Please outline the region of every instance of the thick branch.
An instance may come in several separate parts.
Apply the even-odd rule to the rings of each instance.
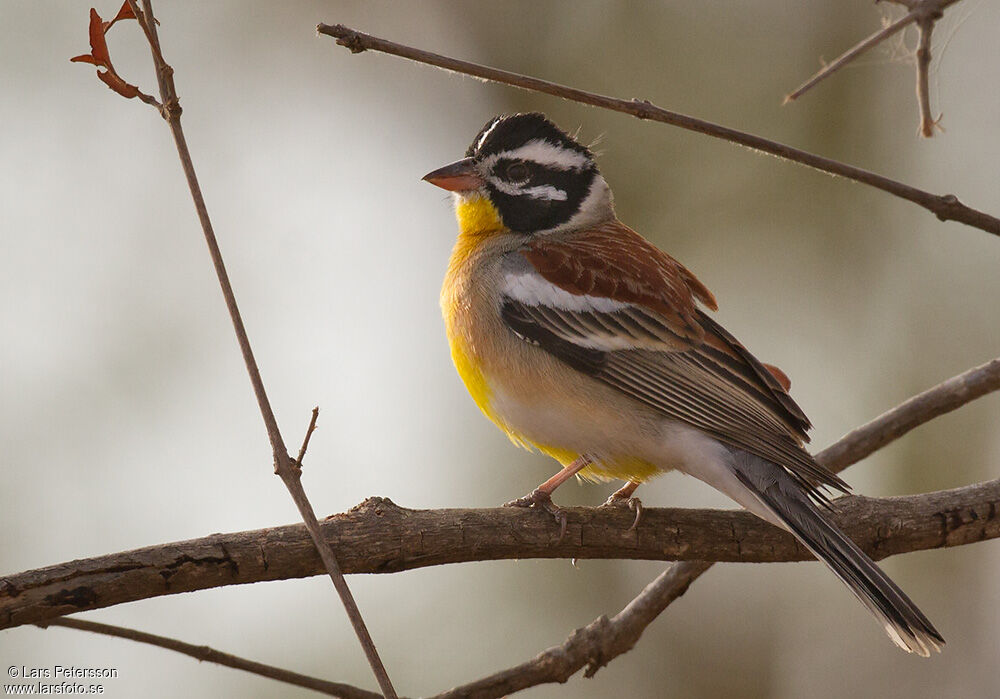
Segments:
[[[1000,236],[1000,219],[962,204],[953,194],[936,195],[863,169],[836,161],[757,136],[658,107],[647,100],[622,100],[593,93],[543,80],[448,57],[388,41],[339,25],[319,24],[317,32],[336,38],[338,43],[355,53],[374,50],[487,80],[553,96],[676,126],[738,144],[822,171],[868,185],[915,203],[933,213],[942,221],[954,220]]]
[[[544,512],[505,508],[483,509],[409,510],[382,498],[371,498],[347,513],[328,518],[322,525],[325,538],[342,553],[341,565],[347,573],[388,573],[448,563],[504,559],[551,558],[610,558],[656,560],[705,560],[743,562],[797,561],[812,558],[790,535],[743,511],[673,509],[645,509],[640,527],[629,532],[634,514],[619,508],[568,508],[569,524],[564,540],[557,543],[558,529]],[[153,597],[229,585],[311,576],[324,571],[303,525],[287,526],[206,537],[71,562],[0,579],[0,628],[41,622],[66,614]],[[970,543],[1000,536],[1000,480],[981,484],[920,495],[879,499],[850,496],[836,501],[836,522],[876,560],[897,553]]]

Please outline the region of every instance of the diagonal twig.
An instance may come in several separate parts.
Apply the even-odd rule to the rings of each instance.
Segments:
[[[866,51],[899,32],[917,20],[919,13],[915,11],[911,11],[904,16],[863,40],[824,67],[783,99],[785,104],[792,102],[823,80],[827,78]]]
[[[171,68],[162,55],[151,0],[142,0],[142,10],[138,5],[138,0],[126,0],[147,38],[154,64],[162,105],[161,114],[170,127],[205,238],[272,448],[275,473],[279,475],[292,497],[321,557],[385,697],[394,699],[396,694],[386,671],[332,550],[321,534],[316,516],[301,484],[301,471],[289,455],[265,390],[263,383],[222,257],[180,121],[181,111]]]
[[[333,682],[305,675],[274,666],[250,660],[214,649],[208,646],[191,644],[175,639],[130,628],[71,618],[61,618],[35,624],[42,628],[63,627],[126,639],[159,647],[189,656],[198,660],[222,665],[343,699],[377,699],[383,695],[341,683]]]
[[[310,421],[297,457],[294,463],[300,468],[301,468],[311,437],[316,428],[319,412],[319,406],[313,408]]]
[[[654,580],[620,612],[610,619],[603,615],[590,624],[575,631],[562,644],[548,648],[531,660],[475,681],[436,695],[430,699],[492,699],[545,683],[565,682],[582,668],[586,667],[585,675],[590,678],[607,662],[631,649],[649,624],[672,602],[685,593],[691,581],[713,564],[699,561],[692,561],[685,567],[682,563],[672,566]],[[690,579],[685,582],[678,574],[688,575]]]
[[[937,195],[860,168],[827,158],[758,136],[658,107],[647,100],[625,100],[601,95],[543,80],[448,57],[385,40],[341,25],[318,24],[317,32],[337,39],[337,43],[356,53],[374,50],[490,81],[551,95],[569,100],[683,128],[741,145],[822,171],[868,185],[921,206],[943,221],[954,220],[1000,237],[1000,219],[965,205],[953,194]]]
[[[784,103],[791,102],[867,50],[892,36],[915,22],[918,28],[918,47],[916,53],[916,88],[920,117],[920,134],[925,137],[931,137],[938,120],[934,120],[931,115],[929,95],[929,70],[931,59],[931,36],[935,24],[943,15],[944,9],[960,0],[889,0],[909,8],[907,14],[867,38],[824,67],[796,90],[785,97]]]

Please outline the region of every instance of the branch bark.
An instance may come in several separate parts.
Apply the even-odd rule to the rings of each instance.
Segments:
[[[639,528],[628,531],[634,514],[622,508],[567,508],[569,527],[560,543],[558,527],[542,512],[506,508],[476,509],[410,510],[383,498],[370,498],[349,512],[331,517],[322,524],[324,538],[342,552],[341,565],[346,573],[389,573],[451,563],[507,559],[550,558],[771,562],[809,560],[813,557],[790,535],[744,511],[646,508]],[[325,571],[303,526],[295,525],[217,535],[76,561],[0,578],[0,628],[43,622],[62,615],[160,596],[230,585],[312,576]],[[890,498],[842,497],[835,502],[835,520],[842,529],[875,559],[905,552],[965,544],[1000,537],[1000,480],[925,494]]]
[[[868,185],[921,206],[943,221],[958,221],[1000,237],[1000,219],[965,205],[953,194],[937,195],[860,168],[830,159],[758,136],[658,107],[647,100],[636,99],[625,100],[601,95],[543,80],[448,57],[385,40],[341,25],[318,24],[317,32],[336,38],[338,44],[347,48],[353,53],[374,50],[490,81],[504,84],[634,116],[638,118],[661,122],[741,145],[822,171]]]

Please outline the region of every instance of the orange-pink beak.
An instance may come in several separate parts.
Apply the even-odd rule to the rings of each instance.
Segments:
[[[449,191],[466,191],[479,189],[484,183],[483,179],[476,173],[472,157],[462,159],[426,174],[422,179],[434,185]]]

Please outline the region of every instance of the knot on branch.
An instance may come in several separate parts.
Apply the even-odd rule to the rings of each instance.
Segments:
[[[650,119],[656,109],[652,102],[646,99],[634,98],[630,101],[634,106],[633,115],[641,120]]]
[[[955,195],[951,194],[937,196],[937,205],[934,211],[937,218],[942,221],[951,220],[955,218],[956,212],[962,211],[965,207]]]
[[[0,579],[0,598],[12,598],[17,596],[21,591],[19,587],[15,585],[5,578],[6,579]]]
[[[402,511],[403,509],[388,498],[379,496],[373,496],[366,499],[348,510],[347,514],[353,514],[353,513],[383,517],[389,512],[397,513]]]
[[[331,29],[338,34],[337,43],[351,51],[352,55],[366,51],[366,47],[361,36],[356,32],[342,25],[338,24]]]
[[[615,647],[618,636],[615,626],[606,615],[602,615],[593,622],[576,633],[582,636],[581,641],[587,645],[587,664],[583,675],[587,678],[591,678],[612,659],[623,652]]]

